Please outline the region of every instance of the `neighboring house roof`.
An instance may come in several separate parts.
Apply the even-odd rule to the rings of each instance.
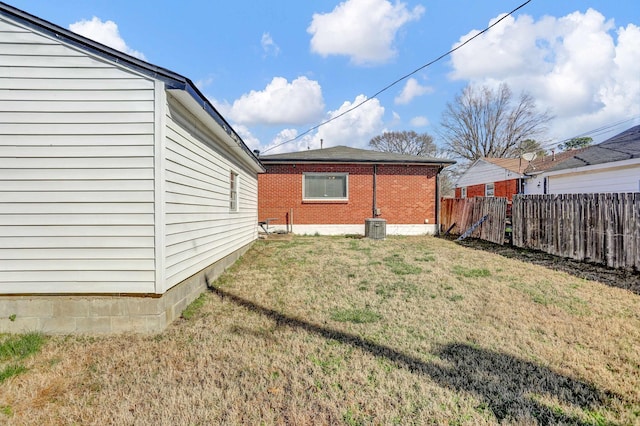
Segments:
[[[509,158],[493,158],[483,157],[474,161],[460,176],[456,182],[456,187],[463,187],[494,182],[516,179],[524,177],[524,170],[528,163],[524,160]]]
[[[525,174],[530,175],[537,174],[555,167],[564,162],[570,159],[575,155],[585,150],[587,148],[581,148],[568,151],[564,151],[557,153],[553,153],[549,155],[541,156],[530,162],[525,170]]]
[[[230,125],[199,90],[190,79],[172,71],[149,63],[82,36],[2,2],[0,2],[0,13],[27,27],[46,34],[60,41],[77,47],[115,63],[122,65],[156,80],[164,82],[168,90],[178,90],[186,93],[192,102],[197,102],[199,109],[203,110],[209,118],[214,120],[235,142],[240,151],[253,160],[256,168],[263,169],[256,157]]]
[[[345,146],[337,146],[323,149],[305,150],[296,152],[268,155],[258,157],[264,164],[273,163],[357,163],[410,164],[431,165],[446,166],[455,164],[455,161],[451,160],[432,157],[418,156],[352,148]]]
[[[522,174],[526,168],[528,164],[526,161],[519,158],[495,158],[483,157],[482,160],[494,164],[507,170],[511,171],[515,173]]]
[[[631,128],[597,145],[591,146],[584,149],[567,160],[547,170],[553,171],[569,169],[587,166],[640,158],[640,125]]]
[[[460,177],[456,183],[457,186],[466,186],[478,184],[518,178],[523,178],[540,173],[556,166],[570,159],[575,155],[585,150],[586,148],[543,156],[529,162],[523,159],[517,158],[497,158],[483,157],[476,160]]]

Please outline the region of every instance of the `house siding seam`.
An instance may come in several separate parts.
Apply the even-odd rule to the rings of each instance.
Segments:
[[[272,165],[266,164],[266,173],[259,175],[259,219],[276,218],[275,224],[282,226],[287,224],[289,213],[293,210],[293,225],[320,224],[363,224],[365,219],[373,216],[373,165],[351,164],[296,164]],[[386,219],[389,224],[414,224],[435,223],[435,179],[438,168],[429,166],[378,165],[376,183],[376,205],[381,211],[380,218]],[[314,172],[348,173],[348,201],[343,202],[302,201],[302,174]]]

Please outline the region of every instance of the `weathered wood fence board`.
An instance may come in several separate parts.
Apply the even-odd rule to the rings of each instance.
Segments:
[[[540,250],[554,255],[603,264],[615,268],[640,268],[640,193],[608,193],[602,194],[518,195],[514,197],[512,209],[513,221],[513,242],[515,246]]]
[[[448,229],[454,224],[456,225],[450,232],[457,235],[462,234],[474,224],[480,220],[483,216],[488,215],[488,217],[470,236],[473,238],[478,238],[502,245],[504,242],[504,238],[507,203],[507,199],[500,197],[473,197],[475,198],[455,199],[443,199],[441,205],[440,221],[444,229]]]

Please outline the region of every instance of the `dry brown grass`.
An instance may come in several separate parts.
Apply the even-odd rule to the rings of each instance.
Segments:
[[[261,240],[215,284],[203,304],[189,320],[180,320],[158,336],[60,337],[50,339],[40,354],[28,360],[29,371],[0,384],[0,422],[23,425],[62,424],[296,424],[637,424],[640,420],[640,295],[523,262],[467,248],[448,241],[427,237],[395,237],[382,241],[329,237],[296,237],[286,240]]]

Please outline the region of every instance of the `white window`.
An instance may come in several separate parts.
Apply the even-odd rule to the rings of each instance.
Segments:
[[[303,200],[348,200],[348,173],[305,173],[303,176]]]
[[[494,197],[494,192],[495,186],[494,188],[494,183],[489,183],[485,185],[485,197]]]
[[[238,195],[239,177],[237,173],[231,171],[230,174],[230,211],[235,212],[233,211],[238,211]]]
[[[467,187],[462,187],[461,190],[461,198],[467,198]]]

